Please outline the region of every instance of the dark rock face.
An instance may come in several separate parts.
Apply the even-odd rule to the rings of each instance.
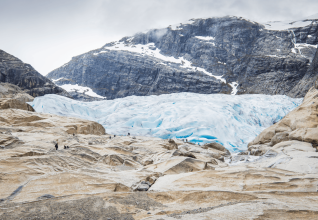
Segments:
[[[317,84],[318,76],[318,50],[317,50],[314,58],[305,75],[293,89],[290,93],[292,95],[290,96],[299,97],[303,97],[312,86],[315,86],[316,89],[318,89],[318,82]]]
[[[57,86],[44,76],[37,72],[31,65],[23,63],[22,61],[15,57],[9,54],[2,50],[0,50],[0,82],[9,83],[16,85],[23,89],[27,93],[33,97],[42,96],[46,94],[56,94],[65,96],[70,97],[70,95],[66,91],[61,88]]]
[[[181,24],[176,27],[169,26],[168,28],[151,30],[146,33],[139,33],[131,37],[126,37],[117,42],[108,43],[101,48],[75,57],[67,64],[49,73],[48,77],[52,79],[63,79],[56,82],[57,86],[70,83],[92,88],[94,92],[109,99],[118,98],[133,95],[143,96],[182,92],[190,92],[207,94],[216,93],[235,93],[234,83],[237,83],[237,94],[284,94],[293,97],[303,97],[312,83],[313,72],[311,64],[317,50],[318,36],[318,20],[310,20],[311,24],[305,27],[297,28],[281,31],[266,30],[264,25],[234,17],[226,17],[222,18],[193,19],[187,24]]]

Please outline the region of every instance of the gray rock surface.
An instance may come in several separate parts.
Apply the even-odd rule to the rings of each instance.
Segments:
[[[0,82],[6,83],[10,83],[14,85],[18,86],[22,89],[27,93],[33,97],[42,96],[46,94],[56,94],[71,97],[65,90],[57,86],[47,78],[39,73],[30,65],[23,62],[17,58],[9,54],[2,50],[0,50]]]
[[[94,97],[87,95],[84,93],[77,92],[75,91],[70,91],[72,92],[68,92],[72,98],[75,98],[73,99],[85,102],[97,101],[101,101],[104,100],[104,99],[96,97]]]
[[[140,184],[137,189],[139,191],[147,191],[149,189],[149,185],[147,184]]]
[[[222,17],[224,18],[191,19],[188,24],[181,24],[175,27],[170,25],[168,28],[151,30],[146,33],[138,33],[132,37],[124,37],[120,41],[107,44],[103,47],[75,57],[69,62],[49,73],[48,77],[52,79],[64,79],[56,82],[57,85],[71,83],[92,88],[94,92],[109,99],[118,98],[133,95],[143,96],[182,92],[190,92],[207,94],[216,93],[229,93],[234,92],[233,83],[237,83],[238,94],[284,94],[293,97],[303,97],[313,83],[311,79],[316,77],[315,68],[311,64],[317,50],[318,36],[318,19],[310,20],[311,24],[304,27],[278,31],[266,29],[264,25],[236,17]],[[224,80],[218,79],[221,75]],[[139,48],[139,52],[133,51]],[[192,65],[188,65],[190,61]]]

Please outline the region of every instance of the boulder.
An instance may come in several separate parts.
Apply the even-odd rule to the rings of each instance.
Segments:
[[[0,82],[0,98],[6,98],[17,99],[20,101],[25,102],[29,102],[33,101],[34,97],[26,93],[19,87],[15,85],[8,83],[4,83]]]
[[[269,150],[271,149],[271,146],[264,144],[255,144],[257,145],[252,145],[248,147],[248,154],[255,156],[260,156],[264,154]]]
[[[70,118],[61,116],[46,114],[39,113],[17,109],[2,109],[0,117],[0,124],[8,126],[13,125],[17,127],[19,126],[22,127],[39,128],[46,129],[50,127],[52,128],[56,127],[60,127],[61,131],[63,131],[69,134],[94,134],[101,135],[105,134],[105,130],[103,126],[95,122],[76,118]]]
[[[147,158],[143,160],[142,163],[145,167],[146,166],[149,165],[153,163],[153,160],[149,158]]]
[[[225,156],[230,155],[230,152],[222,145],[216,142],[211,142],[213,143],[209,143],[202,146],[202,148],[211,150],[213,149],[223,152],[222,154],[221,152],[222,156]]]
[[[140,184],[139,186],[138,184],[137,190],[140,191],[148,191],[149,187],[150,188],[148,184]]]
[[[35,109],[34,111],[33,107],[26,103],[17,99],[1,98],[0,101],[0,110],[5,109],[20,109],[22,110],[35,112]]]
[[[172,157],[172,158],[166,161],[157,164],[153,164],[148,166],[146,166],[146,169],[151,171],[156,172],[167,174],[185,173],[189,172],[193,172],[206,169],[207,164],[205,162],[191,158],[187,157]]]
[[[167,143],[163,145],[162,145],[165,149],[169,150],[178,149],[178,145],[174,140],[170,139],[168,141],[168,143]]]
[[[314,147],[318,147],[318,90],[313,87],[307,92],[302,104],[285,116],[282,120],[266,129],[259,134],[253,141],[248,144],[249,147],[253,145],[259,145],[266,144],[272,146],[281,142],[292,140],[296,140],[311,143]]]

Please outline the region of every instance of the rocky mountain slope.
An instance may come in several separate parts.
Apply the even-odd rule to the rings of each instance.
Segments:
[[[0,98],[18,99],[19,100],[23,102],[29,102],[34,100],[34,97],[26,93],[19,87],[15,85],[8,83],[1,83],[0,81]]]
[[[134,95],[140,96],[184,92],[189,92],[209,94],[214,93],[237,94],[283,94],[293,97],[303,97],[316,79],[317,75],[316,67],[311,62],[317,60],[318,28],[318,19],[312,18],[306,20],[288,23],[284,30],[277,30],[277,23],[261,24],[236,17],[225,17],[221,18],[193,19],[178,25],[173,25],[163,29],[155,29],[129,37],[125,37],[118,41],[109,43],[99,49],[74,57],[71,61],[59,68],[49,73],[48,77],[55,80],[57,85],[76,84],[90,88],[99,95],[112,99],[122,97]]]
[[[14,85],[18,86],[22,89],[27,93],[33,97],[42,96],[46,94],[56,94],[71,97],[66,91],[52,83],[52,81],[43,76],[39,73],[30,65],[23,62],[17,58],[9,54],[2,50],[0,50],[0,82],[6,83],[10,83]]]
[[[201,146],[181,141],[138,136],[117,136],[106,134],[104,128],[98,123],[86,120],[34,112],[14,106],[14,108],[0,109],[0,219],[117,219],[121,220],[158,219],[290,219],[316,219],[318,215],[318,199],[317,194],[318,174],[316,145],[314,141],[291,140],[273,141],[272,134],[268,135],[265,131],[251,143],[251,147],[260,144],[259,139],[265,145],[271,138],[271,144],[266,144],[270,149],[263,153],[248,155],[244,153],[238,155],[232,154],[220,144],[214,143]],[[317,116],[315,106],[318,90],[312,89],[307,95],[303,104],[267,131],[275,129],[276,133],[299,131],[306,129],[307,133],[316,127]],[[59,146],[57,150],[53,147],[57,142]]]
[[[311,144],[316,150],[318,146],[318,111],[317,113],[318,105],[318,91],[316,88],[312,87],[308,92],[305,97],[302,104],[290,113],[277,123],[271,126],[260,133],[253,141],[249,143],[249,147],[250,151],[253,151],[253,154],[260,154],[271,149],[272,147],[282,142],[283,143],[287,141],[299,141]]]

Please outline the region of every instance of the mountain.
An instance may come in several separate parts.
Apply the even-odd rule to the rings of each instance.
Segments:
[[[237,17],[229,16],[220,18],[192,19],[187,22],[161,29],[155,29],[129,37],[125,37],[118,41],[109,43],[100,48],[72,58],[71,61],[49,73],[48,77],[56,80],[57,85],[77,85],[91,88],[97,94],[111,99],[134,95],[140,96],[184,92],[190,92],[208,94],[214,93],[237,94],[283,94],[293,97],[303,97],[307,91],[298,89],[300,85],[312,84],[307,79],[312,77],[310,67],[317,51],[318,35],[318,19],[308,19],[290,24],[291,29],[279,30],[270,30],[271,24],[262,24]]]
[[[42,96],[46,94],[56,94],[71,97],[65,90],[57,86],[50,80],[36,71],[32,66],[23,62],[17,58],[9,54],[2,50],[0,50],[0,82],[6,83],[10,83],[14,85],[18,86],[22,89],[27,93],[33,97]]]

